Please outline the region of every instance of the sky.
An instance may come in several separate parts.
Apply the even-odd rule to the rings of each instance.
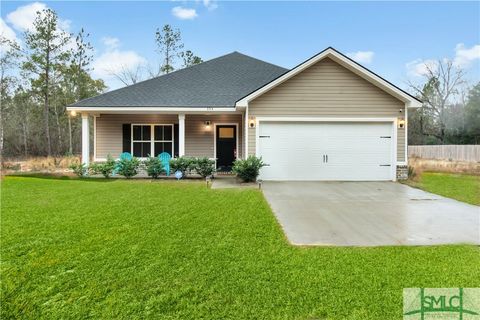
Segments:
[[[156,29],[168,24],[180,30],[185,48],[191,50],[203,59],[208,60],[235,51],[288,68],[295,66],[329,46],[337,49],[388,80],[403,88],[408,88],[407,82],[420,82],[425,71],[425,64],[435,68],[437,60],[447,58],[467,71],[467,78],[471,84],[480,81],[480,2],[359,2],[331,2],[219,1],[209,0],[187,1],[52,1],[36,2],[1,1],[0,33],[7,37],[21,41],[22,33],[31,27],[35,12],[47,7],[56,11],[60,18],[60,27],[65,31],[76,33],[83,27],[90,35],[90,39],[95,49],[92,75],[104,79],[111,90],[120,87],[121,83],[111,77],[111,72],[123,67],[154,65],[158,62],[154,37]]]

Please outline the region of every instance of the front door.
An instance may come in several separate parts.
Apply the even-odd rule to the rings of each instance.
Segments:
[[[236,136],[237,134],[235,125],[217,125],[216,128],[216,147],[217,169],[220,171],[231,171],[233,163],[236,158]]]

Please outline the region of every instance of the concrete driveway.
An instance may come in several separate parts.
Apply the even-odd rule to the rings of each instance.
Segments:
[[[371,246],[396,245],[426,245],[463,243],[480,244],[480,207],[456,201],[393,182],[263,182],[263,192],[290,242],[297,245]]]

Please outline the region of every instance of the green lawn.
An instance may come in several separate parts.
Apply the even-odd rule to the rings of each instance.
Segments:
[[[451,198],[471,204],[480,205],[480,176],[458,174],[425,172],[421,174],[418,182],[406,182],[410,185],[423,189],[423,190]]]
[[[21,177],[7,177],[2,181],[1,222],[1,318],[44,319],[137,319],[141,318],[188,319],[402,319],[402,289],[408,287],[480,287],[480,250],[474,246],[399,247],[363,248],[294,247],[289,245],[261,193],[257,190],[208,190],[202,183],[170,182],[48,179]]]

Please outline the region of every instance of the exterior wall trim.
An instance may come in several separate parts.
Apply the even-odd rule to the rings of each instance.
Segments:
[[[248,150],[249,140],[248,142],[249,136],[249,121],[248,116],[249,118],[249,114],[248,105],[245,109],[245,114],[244,119],[245,117],[244,123],[245,121],[244,128],[244,151],[244,159],[247,159],[248,157]]]
[[[199,108],[189,108],[167,107],[80,107],[68,106],[67,111],[85,112],[110,113],[119,113],[123,114],[128,113],[148,113],[150,112],[157,113],[191,113],[239,113],[235,107],[225,107],[215,108],[211,107]]]
[[[131,135],[130,139],[131,147],[131,153],[133,157],[133,142],[134,144],[133,135],[133,126],[150,126],[151,133],[151,137],[150,141],[151,145],[151,152],[154,148],[154,129],[153,131],[154,126],[171,126],[172,128],[172,153],[174,156],[175,152],[174,153],[175,149],[174,128],[174,124],[172,123],[153,123],[155,124],[149,123],[131,123],[130,126],[130,131]],[[144,160],[148,158],[145,157],[136,157],[136,158]],[[152,157],[156,157],[155,155]]]
[[[406,104],[405,107],[405,125],[404,130],[405,132],[404,137],[405,135],[404,150],[405,153],[404,158],[404,165],[407,165],[408,167],[408,125],[409,127],[408,118],[408,104]]]
[[[82,130],[81,137],[81,143],[82,147],[81,154],[81,163],[86,165],[87,166],[89,165],[90,161],[90,142],[89,129],[90,131],[89,124],[89,114],[87,113],[82,113],[81,116],[81,126]]]
[[[392,139],[391,170],[391,175],[392,181],[397,181],[397,142],[397,118],[390,117],[378,118],[350,118],[328,117],[257,117],[256,120],[255,139],[256,143],[255,150],[255,154],[258,158],[259,154],[259,136],[260,130],[259,130],[261,122],[392,122]]]
[[[96,161],[97,141],[96,136],[97,132],[96,127],[97,117],[98,117],[97,115],[93,115],[93,157],[94,161]]]

